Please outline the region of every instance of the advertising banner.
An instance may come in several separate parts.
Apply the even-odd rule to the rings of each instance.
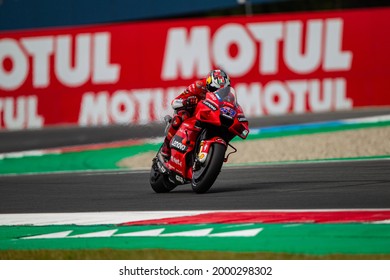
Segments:
[[[161,120],[164,115],[173,113],[169,102],[194,80],[205,77],[212,68],[222,68],[229,74],[240,103],[248,117],[348,110],[359,107],[390,105],[390,54],[390,32],[388,27],[389,9],[368,9],[351,11],[296,13],[261,16],[174,20],[75,27],[0,33],[0,129],[16,129],[37,128],[54,125],[76,125],[83,126],[117,124],[145,124]]]

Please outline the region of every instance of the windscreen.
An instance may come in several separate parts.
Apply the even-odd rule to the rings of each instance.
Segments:
[[[228,86],[218,90],[215,92],[214,93],[220,102],[226,102],[236,106],[237,102],[236,95],[234,90],[232,87]]]

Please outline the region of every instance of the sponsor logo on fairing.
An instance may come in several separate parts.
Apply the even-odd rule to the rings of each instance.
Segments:
[[[247,122],[249,121],[245,118],[247,117],[241,116],[239,116],[238,119],[238,121],[243,122]]]
[[[177,165],[181,167],[182,167],[182,160],[181,162],[178,158],[174,157],[171,157],[171,161]]]
[[[208,154],[204,152],[200,152],[198,155],[198,160],[200,163],[204,163],[206,160]]]
[[[217,107],[208,101],[206,100],[204,100],[203,103],[204,104],[208,107],[214,111],[218,110],[217,109]]]
[[[163,165],[159,162],[157,162],[157,165],[160,170],[162,173],[166,173],[167,171]]]
[[[185,152],[187,150],[187,146],[185,145],[181,142],[183,139],[179,137],[175,136],[172,140],[171,145],[171,147],[181,152]]]
[[[175,177],[176,180],[183,184],[184,184],[185,181],[184,180],[181,176],[177,175]]]

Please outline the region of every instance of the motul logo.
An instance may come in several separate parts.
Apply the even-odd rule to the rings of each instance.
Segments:
[[[315,19],[306,22],[300,21],[273,22],[267,23],[249,23],[244,25],[235,23],[222,25],[212,36],[208,26],[196,26],[188,30],[182,27],[178,28],[172,28],[168,31],[161,77],[164,80],[189,79],[206,75],[213,65],[221,66],[233,77],[241,77],[254,70],[263,75],[272,75],[277,74],[282,63],[292,72],[299,74],[306,74],[311,73],[321,68],[325,72],[350,70],[352,62],[352,51],[343,50],[342,44],[343,36],[343,20],[339,18],[332,18],[327,20]],[[233,55],[229,52],[232,46],[237,46],[237,53]]]
[[[54,67],[54,74],[58,81],[65,86],[72,87],[79,87],[91,80],[92,84],[108,84],[117,82],[120,77],[120,65],[110,63],[110,33],[104,32],[91,34],[87,33],[79,34],[73,38],[71,35],[48,36],[36,37],[25,37],[18,40],[7,38],[0,39],[0,90],[12,91],[19,89],[26,81],[30,73],[32,73],[32,84],[33,88],[46,88],[50,86],[51,82],[51,67]]]
[[[14,129],[33,128],[39,128],[43,126],[44,122],[44,117],[38,113],[38,99],[36,95],[30,95],[32,96],[8,97],[0,97],[0,128]]]

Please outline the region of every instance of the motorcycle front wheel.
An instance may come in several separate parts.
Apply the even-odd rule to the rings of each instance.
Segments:
[[[226,146],[218,143],[214,143],[210,148],[206,161],[199,167],[199,169],[193,171],[192,181],[191,182],[193,191],[197,193],[204,193],[208,191],[214,183],[219,174],[223,164],[226,150]]]

